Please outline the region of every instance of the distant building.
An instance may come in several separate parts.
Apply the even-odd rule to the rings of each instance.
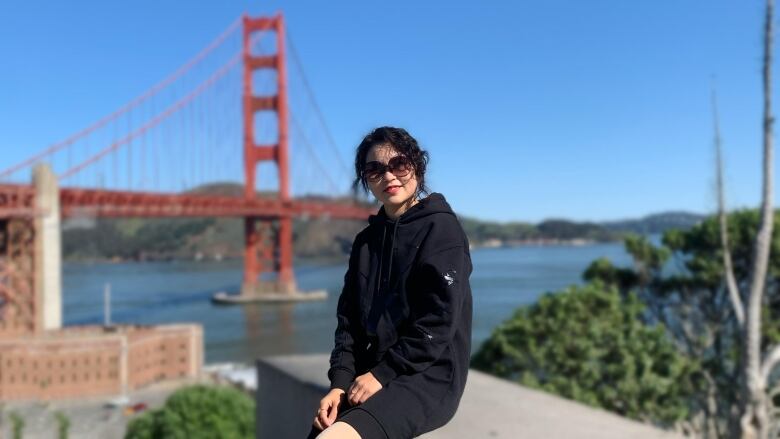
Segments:
[[[99,326],[72,327],[0,339],[0,400],[40,400],[119,395],[163,380],[199,377],[203,362],[203,334],[200,325],[180,325],[103,327]]]

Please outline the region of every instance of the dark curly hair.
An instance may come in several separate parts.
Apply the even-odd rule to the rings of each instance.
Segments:
[[[411,161],[414,167],[414,171],[418,184],[415,196],[421,193],[430,194],[424,179],[429,156],[427,151],[421,149],[416,139],[402,128],[384,126],[375,129],[365,136],[356,149],[355,164],[356,177],[352,185],[353,190],[356,194],[361,187],[364,193],[369,193],[368,183],[363,176],[363,172],[368,154],[372,147],[380,145],[389,145],[400,155],[404,156]]]

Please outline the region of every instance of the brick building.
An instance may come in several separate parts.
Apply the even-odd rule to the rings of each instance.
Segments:
[[[98,326],[70,327],[64,329],[0,339],[0,400],[43,400],[84,397],[121,395],[149,384],[169,379],[191,378],[199,376],[203,359],[203,335],[200,325],[182,325],[102,327]]]

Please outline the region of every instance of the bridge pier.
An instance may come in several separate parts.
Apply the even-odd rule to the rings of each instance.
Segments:
[[[244,283],[240,295],[230,295],[223,293],[219,293],[213,297],[215,301],[223,303],[276,302],[291,302],[314,301],[325,300],[327,297],[327,290],[302,291],[295,289],[295,285],[286,284],[279,281],[258,281],[254,284]]]
[[[318,290],[305,292],[298,290],[294,275],[292,261],[292,218],[278,218],[274,229],[274,218],[246,217],[245,222],[245,236],[244,275],[240,295],[231,295],[224,293],[218,293],[213,298],[214,302],[223,303],[275,302],[288,302],[322,300],[327,299],[327,290]],[[261,279],[262,273],[275,273],[276,280]]]
[[[36,313],[36,318],[40,319],[36,327],[45,330],[61,329],[62,325],[61,260],[60,201],[59,187],[56,176],[48,165],[40,164],[33,169],[33,184],[35,188],[35,208],[38,213],[33,220],[35,233],[34,242],[35,255],[34,270],[34,279],[35,303],[43,309]]]

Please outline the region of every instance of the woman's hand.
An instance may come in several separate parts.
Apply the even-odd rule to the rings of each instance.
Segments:
[[[348,391],[348,399],[351,405],[356,405],[364,402],[377,392],[382,389],[382,385],[378,381],[371,372],[366,372],[368,373],[358,376],[353,382]]]
[[[344,399],[345,392],[340,389],[332,389],[326,396],[321,399],[318,411],[315,417],[313,424],[318,430],[323,430],[335,422],[341,403]]]

